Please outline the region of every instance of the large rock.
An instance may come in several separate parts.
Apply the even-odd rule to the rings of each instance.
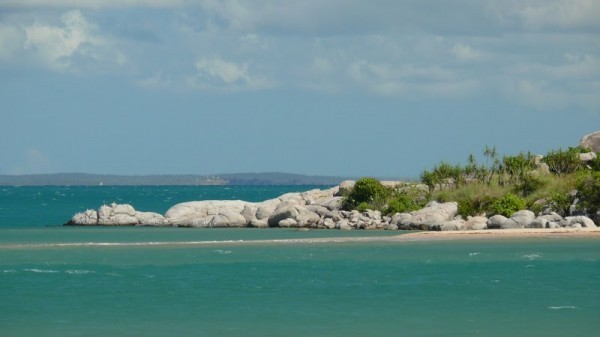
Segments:
[[[277,199],[273,199],[275,200],[270,200],[260,203],[255,214],[255,215],[258,220],[264,220],[266,221],[273,213],[277,207],[277,205],[281,202]]]
[[[296,208],[298,212],[298,214],[294,219],[297,223],[299,227],[305,227],[313,225],[318,223],[321,218],[318,214],[313,212],[309,210],[305,207],[296,206]]]
[[[454,220],[446,221],[439,224],[434,224],[429,226],[430,231],[431,230],[438,231],[459,231],[465,229],[465,225],[466,223],[464,220],[460,219],[456,219]]]
[[[134,208],[130,205],[126,204],[118,204],[112,203],[110,206],[106,205],[102,205],[98,210],[98,225],[109,226],[134,226],[139,224],[139,221],[136,217],[136,212]]]
[[[293,219],[297,217],[299,213],[295,206],[295,205],[287,203],[283,203],[279,206],[278,206],[268,219],[269,226],[274,227],[278,227],[280,222],[281,221],[287,219]]]
[[[526,228],[534,221],[535,215],[532,211],[528,210],[522,210],[513,214],[507,221],[502,224],[500,228],[503,229]]]
[[[242,214],[249,203],[237,200],[233,201],[221,200],[219,201],[200,201],[180,203],[172,207],[165,213],[165,217],[169,222],[175,226],[192,227],[225,227],[234,226],[238,227],[249,224]],[[232,224],[225,224],[225,221],[232,221]]]
[[[508,219],[505,216],[497,214],[499,215],[494,215],[488,219],[487,224],[487,228],[490,229],[500,229]]]
[[[487,224],[488,218],[484,216],[475,216],[473,217],[468,217],[468,218],[465,224],[465,229],[474,230],[480,230],[487,229]]]
[[[336,228],[340,230],[352,230],[353,228],[350,224],[348,220],[342,219],[344,220],[340,220],[337,224],[336,222]]]
[[[163,215],[157,213],[151,212],[141,212],[137,211],[134,215],[138,222],[138,225],[143,226],[169,226],[170,224],[164,217]]]
[[[299,194],[304,201],[304,205],[319,204],[319,200],[331,198],[338,192],[339,187],[329,188],[331,189],[322,190],[316,189],[301,193]]]
[[[559,224],[564,227],[573,227],[578,224],[582,227],[597,227],[593,220],[585,216],[573,216],[571,217],[565,217],[565,219]]]
[[[594,160],[597,158],[597,154],[593,152],[589,152],[587,153],[580,153],[579,156],[580,161],[585,164],[586,163],[590,161]]]
[[[458,211],[457,202],[438,203],[433,201],[428,203],[425,208],[412,212],[411,213],[412,216],[410,220],[412,226],[423,229],[427,226],[439,224],[452,220],[456,215]]]
[[[591,218],[597,226],[600,226],[600,211],[595,212],[597,213],[591,215]]]
[[[349,180],[345,180],[347,181],[342,181],[338,187],[338,191],[336,194],[336,196],[344,196],[348,194],[352,189],[354,186],[356,182],[357,181]]]
[[[548,224],[550,221],[540,216],[540,217],[535,218],[526,228],[548,228]]]
[[[234,211],[224,211],[220,213],[215,215],[214,215],[208,223],[208,227],[245,227],[248,223],[245,217],[238,213]]]
[[[412,218],[412,215],[409,213],[395,213],[392,217],[390,221],[390,225],[395,225],[399,227],[403,225],[408,226],[410,226]]]
[[[563,220],[563,217],[558,214],[559,213],[554,212],[550,212],[550,213],[542,215],[541,218],[543,218],[551,222],[559,222]]]
[[[583,148],[590,148],[593,152],[600,153],[600,131],[596,131],[596,132],[591,133],[584,136],[581,140],[579,146]]]
[[[305,207],[308,210],[319,215],[322,218],[332,218],[334,213],[325,207],[318,205],[309,205]]]
[[[314,204],[325,207],[331,211],[341,210],[343,197],[324,197],[326,198],[322,198],[315,200]]]
[[[67,224],[68,225],[81,226],[94,226],[98,225],[98,214],[96,210],[87,210],[84,212],[76,213],[72,218]]]
[[[287,218],[278,222],[277,226],[283,228],[288,228],[299,227],[297,221],[292,218]]]
[[[248,226],[250,227],[259,228],[268,228],[269,226],[267,221],[265,220],[261,220],[255,219],[257,220],[252,220],[250,221]]]

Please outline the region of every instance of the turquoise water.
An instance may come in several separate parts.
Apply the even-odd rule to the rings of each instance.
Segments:
[[[18,225],[3,223],[0,229],[0,336],[334,336],[596,336],[600,311],[600,242],[596,239],[527,239],[496,241],[316,243],[286,243],[282,242],[253,244],[252,240],[269,240],[366,235],[395,235],[399,232],[341,231],[309,231],[238,229],[114,228],[45,227],[39,224]]]
[[[44,226],[61,225],[68,221],[75,213],[90,209],[96,209],[103,204],[118,203],[125,203],[133,205],[136,210],[157,212],[163,214],[169,207],[182,202],[200,200],[242,200],[254,202],[261,201],[277,197],[285,193],[309,190],[320,186],[50,186],[34,187],[26,186],[20,187],[0,186],[0,228],[5,227]]]

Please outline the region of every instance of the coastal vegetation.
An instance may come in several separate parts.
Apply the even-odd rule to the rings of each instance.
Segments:
[[[458,213],[463,216],[490,215],[499,215],[508,216],[520,210],[529,209],[535,213],[554,212],[564,217],[575,211],[584,212],[597,212],[600,208],[600,157],[595,156],[591,150],[586,148],[573,147],[551,151],[543,156],[535,156],[531,152],[500,156],[496,148],[486,146],[483,151],[485,163],[479,163],[474,155],[469,155],[465,164],[451,164],[442,162],[421,173],[419,182],[411,184],[402,184],[394,186],[385,186],[375,178],[361,178],[345,195],[343,205],[345,209],[363,211],[368,209],[377,210],[389,215],[414,211],[423,207],[430,201],[446,202],[453,201],[458,203]]]

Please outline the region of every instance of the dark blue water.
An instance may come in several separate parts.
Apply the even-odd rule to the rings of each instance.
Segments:
[[[306,191],[320,186],[294,186],[66,186],[14,187],[0,186],[0,227],[29,227],[61,225],[67,222],[75,213],[91,209],[96,209],[103,204],[118,203],[132,204],[137,211],[150,211],[164,214],[168,208],[178,203],[199,200],[241,200],[255,202],[262,201],[280,196],[284,193]]]

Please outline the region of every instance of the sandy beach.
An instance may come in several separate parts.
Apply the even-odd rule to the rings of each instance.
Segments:
[[[581,237],[600,238],[600,227],[594,228],[575,228],[539,229],[514,229],[492,230],[444,231],[429,231],[410,233],[392,237],[400,241],[408,241],[421,240],[426,241],[430,240],[489,239],[493,240],[498,239],[536,238]]]

